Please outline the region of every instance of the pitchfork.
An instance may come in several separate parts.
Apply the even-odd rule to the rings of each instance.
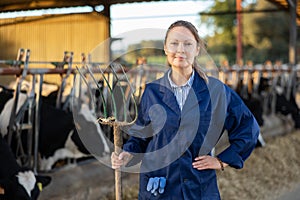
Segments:
[[[122,127],[130,126],[136,121],[137,117],[137,104],[133,95],[134,93],[127,76],[121,64],[117,63],[111,63],[108,68],[104,70],[98,65],[92,67],[88,65],[83,66],[81,69],[77,69],[84,82],[89,85],[86,75],[87,74],[91,77],[92,81],[96,86],[98,93],[99,91],[103,107],[103,116],[98,118],[98,122],[103,125],[108,125],[113,127],[114,143],[114,151],[117,155],[121,154],[123,142],[122,131]],[[116,200],[121,200],[122,196],[121,169],[115,169],[115,188]],[[132,101],[134,108],[134,114],[133,119],[129,117],[130,99]],[[99,84],[93,73],[100,73],[104,83],[104,85]],[[108,92],[111,98],[108,99],[103,89],[104,89],[103,85],[107,86]],[[116,96],[113,91],[118,88],[119,88],[120,95]],[[110,103],[112,104],[112,111],[110,115],[108,112],[109,103]],[[121,102],[116,99],[116,97],[121,97]],[[122,89],[125,85],[126,90]],[[112,101],[108,103],[109,99]],[[120,113],[118,109],[120,109]]]

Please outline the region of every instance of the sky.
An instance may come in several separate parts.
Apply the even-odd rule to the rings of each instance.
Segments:
[[[166,30],[171,24],[177,20],[185,20],[189,21],[195,25],[201,35],[205,36],[205,35],[209,34],[205,26],[206,25],[201,25],[199,13],[204,11],[213,4],[214,0],[196,0],[184,1],[170,1],[148,2],[136,3],[116,4],[111,6],[111,37],[118,37],[123,39],[120,43],[116,42],[112,45],[112,49],[126,48],[128,44],[138,43],[143,40],[163,40],[165,35]]]
[[[167,29],[171,23],[177,20],[181,19],[186,20],[191,22],[199,29],[203,30],[205,26],[200,26],[200,17],[198,13],[206,10],[210,6],[211,6],[214,0],[194,0],[192,1],[169,1],[151,2],[135,3],[117,4],[111,6],[111,35],[114,36],[136,29],[150,28],[163,29]]]
[[[204,25],[200,26],[200,19],[199,12],[204,11],[214,3],[214,0],[181,0],[175,1],[161,1],[151,2],[129,3],[115,4],[111,6],[111,36],[115,37],[126,32],[138,29],[149,28],[163,29],[166,30],[170,24],[177,20],[181,19],[186,20],[191,22],[206,35],[207,35]],[[11,18],[29,16],[39,16],[49,14],[59,14],[92,12],[94,8],[87,6],[82,6],[80,7],[72,7],[57,9],[56,8],[27,11],[0,13],[0,18]],[[95,7],[96,11],[101,11],[104,7],[100,5]]]
[[[171,24],[177,20],[187,20],[194,24],[198,30],[200,36],[204,36],[209,34],[209,31],[207,30],[205,25],[201,25],[199,13],[207,10],[214,2],[214,0],[188,0],[186,1],[182,0],[176,1],[143,2],[137,3],[131,3],[115,4],[111,6],[111,37],[116,37],[123,38],[122,44],[115,43],[115,45],[123,45],[123,47],[115,47],[118,48],[125,48],[128,44],[138,43],[143,40],[163,40],[166,30],[169,26]],[[48,14],[63,14],[75,12],[92,12],[94,9],[88,6],[82,7],[74,7],[59,9],[46,9],[31,11],[12,12],[6,13],[0,13],[0,18],[7,18],[27,16],[38,16]],[[97,6],[95,10],[101,11],[104,6]]]

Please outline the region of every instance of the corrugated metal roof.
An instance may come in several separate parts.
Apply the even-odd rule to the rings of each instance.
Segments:
[[[79,6],[83,6],[90,5],[88,6],[107,5],[111,5],[121,3],[145,2],[156,1],[160,1],[158,0],[37,0],[1,0],[0,3],[0,11],[14,11],[27,10],[36,9],[55,8],[66,7]]]
[[[83,6],[90,5],[88,6],[106,5],[110,5],[122,3],[144,2],[159,1],[169,1],[167,0],[1,0],[0,3],[0,12],[6,11],[10,11],[29,10],[34,9],[55,8],[66,7],[79,6]],[[288,10],[288,2],[291,0],[268,0],[268,1],[273,3],[278,6]],[[298,3],[297,8],[297,24],[300,25],[300,3]]]

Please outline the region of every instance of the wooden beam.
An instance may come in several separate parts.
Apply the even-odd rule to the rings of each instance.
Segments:
[[[289,42],[289,64],[291,65],[295,65],[297,62],[296,53],[297,45],[297,0],[289,0],[289,5],[290,21],[290,25]]]

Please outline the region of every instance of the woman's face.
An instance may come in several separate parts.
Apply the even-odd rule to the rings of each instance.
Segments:
[[[199,53],[200,48],[198,46],[194,36],[189,29],[186,28],[182,26],[178,26],[171,29],[168,34],[166,40],[164,47],[165,53],[167,55],[167,59],[169,63],[172,67],[179,68],[187,68],[192,67],[195,58]]]

